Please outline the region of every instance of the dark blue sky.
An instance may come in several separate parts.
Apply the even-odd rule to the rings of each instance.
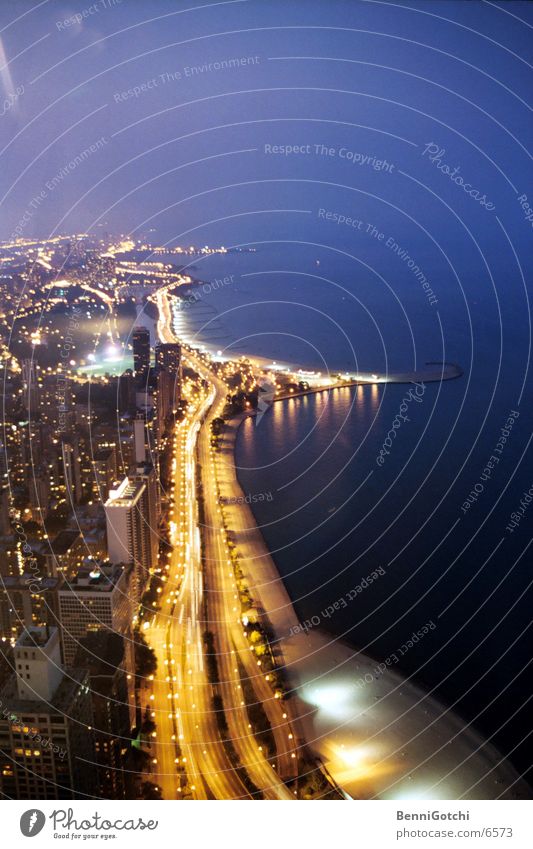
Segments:
[[[65,3],[52,0],[40,4],[3,1],[0,13],[1,37],[8,66],[1,71],[5,97],[22,85],[25,90],[1,117],[1,236],[8,238],[28,207],[32,213],[22,235],[87,230],[105,222],[110,231],[143,233],[155,226],[158,240],[236,243],[288,236],[353,247],[354,229],[318,219],[320,207],[372,223],[429,256],[435,248],[423,225],[447,252],[461,244],[464,263],[478,262],[464,224],[490,260],[512,262],[498,217],[522,257],[532,231],[517,200],[531,186],[531,113],[527,103],[531,85],[531,32],[533,9],[525,3],[439,2],[399,5],[381,2],[249,0],[223,3],[141,2],[134,0]],[[428,143],[446,152],[439,158],[496,207],[490,211],[468,195],[423,154]],[[311,146],[299,155],[264,154],[267,144]],[[248,63],[194,74],[185,69],[240,58]],[[101,147],[73,169],[68,164],[102,137]],[[391,170],[376,171],[365,157],[391,162]],[[332,155],[315,155],[315,143],[335,149]],[[51,191],[46,185],[65,168],[69,171]],[[32,198],[44,192],[37,210],[31,207]],[[340,151],[357,153],[355,165]],[[145,85],[138,96],[124,92]],[[81,24],[71,18],[85,14]]]

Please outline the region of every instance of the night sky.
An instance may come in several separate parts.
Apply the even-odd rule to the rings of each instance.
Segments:
[[[23,236],[91,230],[103,225],[111,231],[142,235],[155,227],[158,241],[242,242],[290,235],[344,246],[354,239],[348,228],[320,222],[316,210],[324,207],[372,222],[399,238],[407,236],[423,253],[451,252],[463,262],[459,272],[480,264],[479,249],[489,262],[514,264],[504,228],[523,262],[531,229],[517,200],[531,183],[531,127],[529,106],[532,9],[525,3],[425,3],[256,1],[201,4],[99,0],[96,4],[4,2],[0,11],[4,97],[23,90],[1,118],[2,237],[8,238],[28,207],[33,211]],[[428,158],[434,149],[442,151],[441,163],[457,173],[495,209],[488,209],[469,196]],[[45,184],[99,138],[101,147],[68,173],[51,192]],[[310,145],[310,154],[267,154],[264,145]],[[246,64],[218,69],[214,63],[245,58]],[[393,165],[380,172],[367,163],[373,157]],[[335,148],[334,155],[316,154],[314,144]],[[342,147],[360,156],[355,163],[340,156]],[[44,192],[36,210],[31,199]],[[71,16],[86,13],[80,24]]]

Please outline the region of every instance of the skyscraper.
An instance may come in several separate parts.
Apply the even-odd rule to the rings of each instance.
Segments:
[[[10,495],[8,486],[0,484],[0,536],[10,536],[12,532],[9,509],[10,507]]]
[[[133,423],[134,458],[135,464],[144,463],[146,460],[146,422],[144,414],[138,414]]]
[[[120,634],[107,631],[89,633],[80,640],[75,660],[76,666],[88,668],[90,677],[90,687],[94,721],[94,732],[97,767],[97,793],[100,797],[108,799],[125,798],[125,775],[123,770],[124,758],[129,748],[129,740],[132,724],[132,714],[128,689],[128,684],[131,680],[126,663],[126,650],[128,642]]]
[[[33,418],[40,408],[40,399],[37,375],[37,367],[34,359],[25,358],[22,363],[23,395],[23,405],[30,417]]]
[[[138,385],[143,386],[146,384],[150,363],[150,332],[146,327],[142,326],[135,327],[132,335],[133,351],[134,373]]]
[[[63,476],[65,485],[67,506],[69,508],[81,501],[82,497],[82,489],[80,460],[78,446],[69,442],[61,442]]]
[[[63,574],[69,577],[73,577],[87,555],[87,547],[82,533],[76,529],[65,528],[59,532],[53,540],[43,540],[42,553],[44,561],[44,566],[47,576],[54,577]]]
[[[156,363],[160,376],[164,373],[169,376],[170,379],[166,381],[168,400],[168,408],[170,411],[175,410],[180,400],[181,388],[181,345],[177,343],[161,343],[156,346]]]
[[[24,574],[4,577],[0,584],[0,638],[11,640],[18,638],[26,627],[56,626],[58,619],[58,601],[57,592],[63,582],[62,576],[54,577],[41,577],[30,572]]]
[[[133,576],[131,567],[104,565],[94,562],[80,568],[76,576],[58,592],[58,602],[64,663],[68,665],[73,664],[81,643],[86,636],[93,634],[105,634],[120,635],[124,640],[123,652],[124,669],[131,673],[134,668],[134,655],[132,635],[132,611],[131,584]],[[130,715],[130,723],[132,727],[135,720],[134,680],[130,679],[131,685],[126,701]]]
[[[127,657],[131,644],[131,630],[132,616],[130,592],[131,567],[100,565],[94,562],[80,568],[76,576],[58,592],[59,612],[64,662],[68,665],[73,663],[80,640],[88,634],[98,632],[112,632],[120,634],[126,638],[128,643]],[[127,667],[132,669],[133,663],[131,657]]]
[[[181,345],[178,343],[157,343],[155,350],[156,366],[172,374],[179,375],[181,368]]]
[[[161,512],[161,495],[157,471],[151,463],[147,462],[137,465],[134,476],[134,480],[144,483],[146,488],[146,509],[145,518],[148,525],[147,532],[149,536],[150,558],[150,564],[149,568],[152,569],[156,566],[158,553],[159,541],[157,529]]]
[[[4,710],[0,715],[0,790],[4,797],[19,799],[72,799],[92,795],[92,775],[86,764],[94,762],[93,717],[86,670],[72,668],[64,671],[61,665],[59,635],[56,627],[24,630],[13,650],[16,671],[11,674],[0,691],[0,700]]]
[[[34,467],[32,475],[29,482],[29,506],[32,520],[42,525],[49,514],[50,504],[50,480],[47,474],[46,469],[41,466],[39,467]]]
[[[157,371],[157,403],[156,412],[158,445],[161,446],[166,429],[172,415],[177,409],[180,400],[181,390],[181,345],[177,343],[161,343],[156,346],[155,352]]]
[[[118,409],[121,413],[134,411],[136,402],[135,383],[135,379],[132,371],[128,369],[119,376],[117,386],[117,403]]]
[[[92,491],[99,501],[104,502],[107,500],[108,494],[112,488],[117,476],[116,451],[115,447],[111,446],[94,452],[91,461],[91,465],[93,474]]]
[[[131,479],[126,477],[117,489],[111,491],[105,505],[108,554],[111,564],[132,563],[134,567],[134,600],[139,601],[149,576],[149,570],[155,565],[153,561],[153,534],[158,529],[150,527],[150,499],[147,484],[141,477]]]

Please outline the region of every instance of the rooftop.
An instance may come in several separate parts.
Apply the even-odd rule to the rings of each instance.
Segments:
[[[45,554],[59,556],[67,553],[80,536],[79,530],[73,529],[64,529],[58,533],[58,535],[49,544],[51,551],[45,551]]]
[[[17,677],[15,673],[11,674],[0,692],[0,699],[5,709],[19,716],[25,714],[59,714],[68,718],[71,706],[78,691],[81,686],[87,686],[87,670],[79,668],[67,668],[59,685],[53,697],[49,702],[38,699],[20,699],[17,690]]]
[[[141,482],[125,478],[121,483],[118,488],[110,491],[108,500],[105,505],[106,508],[111,507],[116,507],[131,506],[140,494],[143,486]]]
[[[93,457],[93,462],[96,462],[108,460],[112,455],[114,451],[114,448],[111,447],[103,449],[94,452]]]
[[[93,565],[89,566],[83,566],[79,568],[77,573],[61,591],[62,596],[68,595],[73,592],[77,594],[81,592],[112,592],[115,587],[119,582],[124,572],[124,568],[119,565],[108,565],[96,566]]]
[[[57,629],[55,628],[28,628],[22,632],[16,643],[16,647],[33,648],[44,648],[51,640],[56,639]]]
[[[31,573],[23,573],[22,575],[14,576],[9,576],[1,578],[0,587],[7,592],[11,592],[27,590],[31,586],[32,592],[36,592],[43,593],[47,591],[52,591],[59,588],[63,582],[63,577],[39,577]]]
[[[92,677],[101,676],[107,676],[114,677],[124,659],[124,638],[119,634],[106,630],[89,633],[80,640],[76,654],[75,663],[81,667],[88,668]]]

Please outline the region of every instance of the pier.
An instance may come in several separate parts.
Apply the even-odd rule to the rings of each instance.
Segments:
[[[350,374],[340,380],[331,380],[317,378],[319,382],[304,389],[299,389],[289,392],[284,391],[276,395],[271,401],[278,401],[331,390],[338,388],[346,388],[363,385],[394,384],[409,384],[439,382],[456,379],[463,375],[463,370],[459,365],[449,362],[427,362],[424,368],[408,372],[370,373],[365,372]],[[290,375],[295,381],[311,383],[313,378],[294,373]]]

